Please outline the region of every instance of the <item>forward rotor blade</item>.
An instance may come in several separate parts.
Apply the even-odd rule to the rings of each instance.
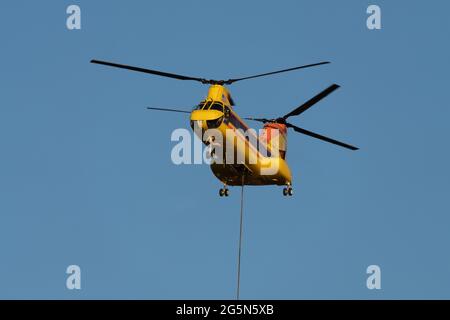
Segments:
[[[301,66],[282,70],[251,76],[240,78],[231,79],[225,80],[216,80],[210,79],[210,80],[202,78],[186,76],[172,73],[132,66],[110,62],[98,60],[90,60],[91,63],[103,65],[113,67],[151,74],[171,78],[179,80],[187,80],[196,81],[200,82],[204,84],[221,84],[219,85],[227,84],[231,84],[238,81],[260,77],[301,69],[331,63],[329,62],[323,62]]]
[[[261,77],[275,74],[287,72],[300,69],[312,67],[331,63],[327,61],[323,62],[312,64],[300,66],[287,69],[280,70],[261,74],[246,77],[230,79],[223,82],[226,84],[231,84],[238,81]]]
[[[301,128],[291,124],[287,123],[286,122],[287,127],[293,128],[296,132],[304,134],[309,136],[315,138],[334,144],[351,150],[358,150],[359,148],[353,146],[324,136],[318,134]]]
[[[282,118],[286,120],[288,117],[295,116],[299,115],[307,110],[315,104],[339,88],[340,86],[336,84],[334,84],[329,87],[309,100],[292,111],[284,116]]]
[[[170,73],[154,70],[137,67],[126,65],[109,62],[97,60],[92,60],[89,62],[96,64],[104,65],[108,66],[113,67],[124,69],[150,74],[181,80],[191,80],[201,82],[203,83],[207,80],[200,78],[192,77],[181,75]]]
[[[192,111],[188,111],[175,109],[161,108],[147,107],[147,109],[152,110],[164,111],[171,112],[185,113],[190,114],[191,112]]]

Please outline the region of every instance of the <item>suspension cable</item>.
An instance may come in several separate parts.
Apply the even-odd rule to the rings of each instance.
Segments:
[[[241,259],[242,243],[243,223],[243,212],[244,192],[244,175],[242,175],[241,199],[240,208],[240,223],[239,244],[238,258],[237,275],[237,290],[236,297],[237,295],[237,300],[239,300],[240,294],[240,277]]]

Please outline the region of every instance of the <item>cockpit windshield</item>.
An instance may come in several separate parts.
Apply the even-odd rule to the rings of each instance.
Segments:
[[[193,110],[217,110],[223,112],[224,110],[224,104],[218,101],[214,101],[208,100],[209,101],[204,101],[200,102],[197,106],[195,106]]]
[[[209,109],[212,110],[217,110],[222,112],[224,111],[224,107],[222,103],[217,102],[213,102]]]

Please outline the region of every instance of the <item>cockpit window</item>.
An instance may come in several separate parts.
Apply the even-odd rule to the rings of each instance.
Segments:
[[[211,105],[210,110],[217,110],[223,112],[224,107],[223,106],[222,104],[215,102]]]
[[[202,109],[203,110],[208,110],[212,102],[210,101],[206,101],[203,106]]]
[[[203,101],[193,108],[193,110],[217,110],[222,112],[224,111],[224,107],[223,104],[216,101],[211,101],[211,100],[209,101]]]

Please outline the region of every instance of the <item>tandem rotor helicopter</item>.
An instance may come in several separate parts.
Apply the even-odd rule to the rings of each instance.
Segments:
[[[234,153],[242,156],[243,162],[221,163],[212,162],[210,166],[213,173],[225,185],[219,191],[220,196],[229,196],[228,186],[260,185],[274,185],[283,186],[283,196],[293,196],[293,191],[292,187],[293,181],[289,167],[286,161],[287,139],[287,129],[290,128],[299,133],[352,150],[359,150],[356,147],[301,128],[288,122],[287,118],[300,115],[341,86],[333,84],[312,98],[285,115],[277,118],[240,118],[233,109],[234,103],[227,86],[239,81],[257,78],[327,64],[331,62],[323,62],[295,67],[271,72],[239,78],[234,78],[226,80],[217,80],[193,77],[98,60],[91,60],[91,63],[135,71],[179,80],[196,81],[210,86],[207,97],[203,100],[191,111],[174,109],[149,107],[146,109],[190,114],[190,125],[194,129],[194,123],[201,123],[202,130],[211,129],[218,129],[225,137],[228,130],[232,130],[241,143],[237,143],[235,138],[231,140],[225,139],[222,144],[231,143]],[[243,120],[249,120],[263,123],[262,134],[251,139],[241,134],[242,131],[248,131],[249,127]],[[265,167],[272,166],[275,161],[277,170],[269,174],[261,174]],[[274,147],[271,142],[276,134],[277,142]],[[202,136],[198,136],[207,146],[212,141],[204,141]],[[266,149],[261,153],[261,148]],[[251,162],[250,159],[257,159]]]

